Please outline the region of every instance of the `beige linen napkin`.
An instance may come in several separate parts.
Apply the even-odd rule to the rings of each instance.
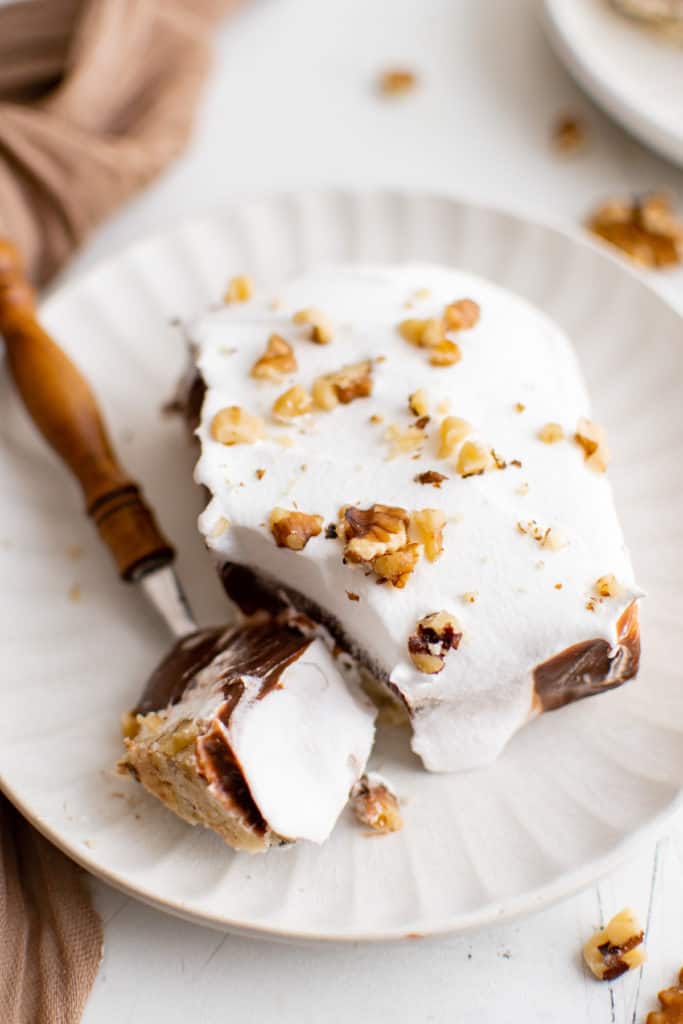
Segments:
[[[101,219],[153,178],[182,149],[188,138],[198,95],[208,68],[211,36],[217,19],[238,0],[30,0],[0,8],[0,232],[17,242],[36,284],[48,281]],[[102,931],[80,870],[37,833],[0,794],[0,1024],[74,1024],[79,1021],[101,957]]]

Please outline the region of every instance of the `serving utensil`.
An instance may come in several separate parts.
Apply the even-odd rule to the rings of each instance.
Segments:
[[[81,486],[87,512],[97,528],[101,539],[110,552],[122,581],[135,584],[163,619],[174,637],[180,639],[195,631],[197,626],[182,586],[173,567],[175,551],[158,525],[154,512],[144,498],[139,485],[125,472],[113,448],[96,398],[89,384],[71,360],[40,324],[37,315],[35,294],[26,277],[18,250],[10,240],[0,237],[0,335],[4,338],[8,368],[29,415],[47,442],[61,458]]]

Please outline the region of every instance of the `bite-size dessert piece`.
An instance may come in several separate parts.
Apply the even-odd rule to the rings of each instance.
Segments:
[[[203,630],[179,642],[151,678],[142,699],[126,723],[126,753],[119,765],[183,819],[213,829],[233,848],[259,853],[274,845],[305,839],[320,843],[327,838],[346,803],[350,789],[363,774],[373,740],[375,708],[344,676],[338,657],[332,656],[322,639],[271,620],[224,629]]]
[[[464,770],[493,760],[518,729],[538,714],[619,685],[637,672],[639,653],[637,588],[606,475],[610,452],[604,430],[594,421],[571,342],[545,315],[503,288],[456,270],[430,266],[332,268],[305,275],[273,297],[255,292],[249,301],[210,313],[190,329],[197,375],[192,391],[200,449],[196,478],[210,497],[198,524],[230,595],[246,612],[292,605],[323,625],[386,689],[400,698],[411,717],[414,748],[430,771]]]

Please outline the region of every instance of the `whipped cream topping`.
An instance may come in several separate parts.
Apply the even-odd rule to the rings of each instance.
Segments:
[[[357,688],[349,684],[322,640],[314,637],[279,675],[275,686],[263,693],[264,677],[239,673],[239,657],[230,645],[197,675],[179,702],[163,711],[165,733],[170,731],[186,718],[199,723],[215,722],[227,741],[258,810],[272,831],[282,838],[320,843],[327,839],[346,803],[350,789],[364,771],[374,738],[375,707]],[[225,679],[242,682],[244,689],[229,715],[217,714],[226,701]]]
[[[302,593],[333,619],[401,693],[413,716],[413,747],[430,770],[463,770],[492,760],[533,712],[533,668],[570,646],[596,637],[615,645],[618,618],[639,593],[617,518],[607,475],[588,469],[582,448],[572,440],[579,418],[590,415],[589,401],[570,341],[546,316],[512,293],[469,274],[436,266],[408,265],[397,267],[341,267],[313,272],[284,287],[273,304],[271,294],[209,313],[191,328],[198,366],[207,387],[198,433],[201,449],[195,479],[209,490],[210,501],[198,525],[217,561],[240,563]],[[341,505],[368,507],[376,503],[410,509],[437,508],[446,515],[442,555],[432,563],[422,556],[403,589],[382,585],[363,566],[343,563],[343,541],[319,534],[298,551],[276,546],[268,522],[273,507],[296,509],[336,524]],[[315,377],[371,358],[373,394],[280,424],[270,414],[275,399],[295,383],[310,389]],[[466,296],[480,304],[482,316],[474,328],[451,334],[462,350],[462,360],[453,366],[431,366],[427,351],[409,344],[396,330],[402,319],[439,316],[447,303]],[[431,676],[418,671],[408,652],[408,640],[421,618],[444,609],[456,617],[464,633],[457,649],[445,654],[443,671]],[[508,466],[464,479],[455,470],[456,457],[439,458],[439,425],[445,414],[462,417],[474,426],[471,438],[493,448]],[[227,446],[213,439],[210,427],[216,412],[234,404],[265,421],[265,436],[254,442]],[[299,368],[279,383],[252,378],[250,371],[273,332],[290,342]],[[424,391],[430,417],[422,450],[394,455],[384,433],[392,425],[404,430],[416,421],[407,400],[418,388]],[[307,307],[319,308],[334,327],[330,344],[313,344],[309,325],[293,323],[293,313]],[[612,573],[619,585],[617,595],[592,602],[597,578]],[[547,548],[517,526],[533,521],[562,542]],[[547,422],[560,423],[566,439],[554,444],[542,443],[537,434]],[[447,476],[438,488],[416,482],[416,476],[431,469]]]

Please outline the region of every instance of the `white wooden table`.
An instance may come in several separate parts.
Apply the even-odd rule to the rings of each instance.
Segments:
[[[407,186],[450,192],[576,223],[599,197],[617,192],[669,186],[683,202],[683,173],[643,150],[583,99],[550,51],[540,30],[536,0],[257,0],[221,32],[215,70],[190,153],[164,179],[101,231],[70,273],[76,273],[136,237],[211,206],[238,191],[312,185]],[[378,947],[296,947],[243,940],[185,924],[136,903],[96,881],[92,884],[105,924],[105,958],[85,1015],[85,1024],[170,1024],[269,1021],[285,1024],[370,1022],[460,1024],[640,1022],[655,1005],[657,989],[672,984],[683,959],[683,820],[667,836],[598,886],[533,918],[460,938]],[[625,904],[632,904],[647,922],[649,961],[644,970],[609,985],[597,983],[582,970],[579,945],[597,924]],[[591,127],[591,143],[586,155],[562,162],[549,150],[548,133],[553,117],[564,108],[585,113]],[[420,72],[421,89],[400,102],[381,102],[371,89],[378,69],[404,63]],[[683,272],[656,279],[656,284],[683,306]]]

